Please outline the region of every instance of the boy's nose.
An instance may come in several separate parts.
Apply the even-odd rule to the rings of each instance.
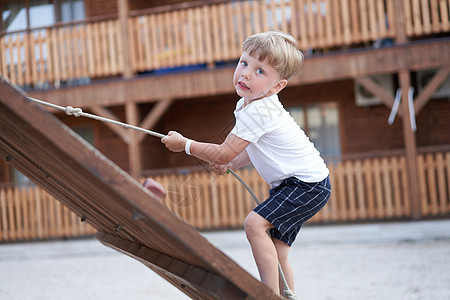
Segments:
[[[247,70],[246,70],[242,72],[242,77],[246,78],[247,79],[251,78],[250,77],[250,72]]]

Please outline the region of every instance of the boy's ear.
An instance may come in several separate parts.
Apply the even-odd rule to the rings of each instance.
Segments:
[[[286,79],[284,79],[280,80],[272,89],[272,92],[275,94],[280,92],[285,86],[286,88],[286,86],[288,82]]]

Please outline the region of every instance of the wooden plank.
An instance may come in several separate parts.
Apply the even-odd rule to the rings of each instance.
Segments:
[[[381,0],[377,0],[376,4],[377,6],[377,26],[379,30],[378,37],[379,38],[385,38],[386,36],[387,17],[385,5],[385,1]]]
[[[350,35],[352,34],[351,29],[351,25],[350,12],[348,0],[344,0],[346,1],[341,1],[342,19],[343,36],[343,40],[344,44],[350,44],[352,36]]]
[[[155,250],[127,240],[121,239],[113,235],[99,232],[96,237],[100,242],[141,262],[157,273],[163,273],[168,277],[176,279],[180,284],[177,288],[186,293],[185,289],[188,285],[193,291],[198,290],[202,291],[206,295],[197,294],[195,298],[201,297],[207,299],[245,299],[246,295],[236,290],[231,282],[225,280],[221,277],[204,269],[195,266]],[[192,295],[190,292],[186,294]]]
[[[307,32],[310,45],[311,49],[317,46],[317,29],[314,23],[315,20],[313,10],[313,5],[312,0],[306,0],[306,2],[307,14],[306,14],[308,22],[307,21],[308,27],[307,25],[306,32]]]
[[[418,176],[418,183],[420,187],[420,205],[421,211],[423,216],[428,216],[430,213],[430,207],[428,201],[428,195],[425,172],[426,172],[425,168],[425,164],[423,155],[419,155],[417,159]]]
[[[381,166],[382,182],[384,194],[384,200],[385,212],[388,218],[392,218],[394,214],[393,205],[392,189],[391,172],[390,163],[389,163],[387,158],[385,156],[381,161]]]
[[[13,189],[9,188],[7,191],[7,201],[8,215],[10,216],[8,220],[8,226],[10,234],[9,235],[9,239],[12,240],[16,240],[17,238],[16,231],[17,229],[15,219],[14,200],[14,196]]]
[[[419,2],[421,0],[412,0],[412,14],[413,24],[414,34],[417,35],[421,35],[423,32],[422,24],[421,19],[420,5]]]
[[[141,128],[147,129],[149,130],[153,128],[153,127],[170,106],[173,100],[168,100],[164,99],[155,104],[155,107],[146,115],[144,119],[140,125]],[[146,135],[147,134],[143,133],[139,132],[138,137],[138,141],[141,142]]]
[[[178,66],[182,65],[182,57],[183,55],[182,50],[181,35],[181,31],[180,29],[182,25],[182,16],[180,11],[174,11],[172,15],[172,23],[174,28],[173,28],[174,50],[175,52],[174,63],[177,67]]]
[[[149,52],[150,57],[151,55],[151,68],[149,69],[156,69],[160,67],[159,63],[158,54],[158,48],[156,28],[156,16],[152,14],[149,18],[149,22],[151,37],[151,42],[152,48],[151,52]]]
[[[95,106],[93,106],[88,109],[90,110],[96,115],[109,119],[117,121],[121,121],[115,114],[105,107]],[[104,124],[119,136],[124,142],[128,144],[130,143],[130,139],[129,130],[128,130],[123,127],[118,126],[110,123],[104,123]]]
[[[337,199],[338,219],[339,221],[343,221],[348,220],[348,208],[346,196],[347,194],[345,188],[345,172],[344,165],[342,164],[338,164],[335,171],[336,173],[336,180],[335,187],[336,185],[335,192],[337,188],[337,195],[338,195]]]
[[[397,37],[398,35],[398,39],[397,42],[401,42],[399,38],[403,38],[405,27],[404,23],[403,14],[403,10],[401,7],[401,3],[397,0],[387,1],[387,22],[388,26],[387,31],[387,36],[393,38]],[[396,22],[397,22],[397,14],[398,18],[402,17],[402,21],[398,21],[401,24],[402,30],[400,31],[397,30]],[[400,5],[399,8],[400,12],[399,12],[395,9],[397,1]]]
[[[450,194],[447,198],[445,179],[445,166],[444,157],[443,153],[436,153],[436,160],[435,164],[436,166],[437,184],[439,208],[439,214],[446,214],[447,212],[446,205],[447,207],[447,199],[450,199]],[[449,172],[450,174],[450,169]]]
[[[423,33],[428,34],[432,33],[431,32],[430,9],[429,11],[429,0],[421,0],[421,13],[422,19],[421,17],[422,23],[422,27]]]
[[[441,27],[443,31],[447,31],[450,29],[449,20],[449,12],[448,8],[450,7],[450,3],[448,3],[448,0],[440,0],[439,4],[441,21]]]
[[[123,57],[123,78],[129,78],[133,75],[131,53],[134,49],[133,48],[129,49],[127,46],[128,43],[123,42],[127,40],[126,37],[128,36],[129,30],[130,25],[128,21],[129,13],[129,4],[127,0],[117,0],[118,19],[117,31],[120,32],[120,40],[122,45],[121,50],[121,57]]]
[[[369,26],[368,11],[367,4],[366,0],[359,0],[359,4],[360,10],[359,9],[360,15],[361,37],[362,42],[363,41],[367,41],[370,39],[369,32]]]
[[[417,176],[418,172],[417,161],[417,155],[416,136],[411,127],[410,120],[410,114],[408,102],[408,92],[411,85],[409,71],[404,70],[399,73],[399,81],[402,92],[401,110],[403,110],[403,116],[402,120],[403,124],[403,130],[404,142],[406,151],[408,180],[409,184],[412,213],[413,220],[421,217],[419,197],[420,191],[418,187],[418,180]]]
[[[92,25],[87,24],[86,29],[86,44],[87,50],[86,48],[87,54],[86,52],[88,65],[87,67],[88,69],[88,76],[92,76],[94,74],[95,70],[95,66],[94,61],[95,53],[93,43],[93,38]]]
[[[430,5],[431,23],[432,24],[431,28],[434,33],[440,32],[440,24],[439,15],[438,0],[430,0]]]
[[[368,6],[369,32],[370,40],[374,41],[377,37],[377,26],[375,1],[377,0],[371,0],[373,1],[368,1]]]
[[[292,36],[298,40],[298,12],[299,10],[297,6],[297,1],[293,0],[289,1],[289,7],[291,15],[290,18],[290,25],[289,32]],[[259,33],[259,24],[260,26],[259,14],[254,14],[255,20],[255,31]],[[255,6],[259,4],[259,2],[255,1],[254,3],[253,1],[253,6]]]
[[[349,219],[354,221],[357,217],[357,210],[355,189],[355,185],[354,181],[355,179],[354,174],[353,165],[351,161],[347,161],[345,164],[344,170],[345,174],[346,190],[346,195],[348,206],[348,211]]]
[[[330,0],[325,0],[325,12],[326,10],[325,17],[325,29],[326,41],[325,46],[328,47],[332,46],[333,44],[334,36],[332,22],[332,14],[331,9]]]
[[[417,116],[423,108],[428,102],[431,98],[431,97],[435,92],[450,75],[450,66],[447,66],[440,69],[432,78],[427,84],[416,98],[414,102],[414,111]]]
[[[341,44],[343,44],[343,39],[342,35],[343,31],[342,24],[342,10],[340,4],[341,1],[332,1],[333,5],[333,14],[335,34],[335,43],[336,45]]]
[[[389,94],[384,88],[380,86],[372,79],[368,77],[360,77],[355,79],[356,82],[361,85],[375,96],[381,100],[388,108],[392,108],[392,106],[394,102],[394,95]]]
[[[351,35],[350,37],[352,42],[359,41],[361,40],[360,33],[359,14],[360,14],[358,10],[358,4],[357,0],[350,0],[349,7],[350,5],[350,21]]]
[[[17,52],[17,81],[18,85],[23,85],[24,83],[23,74],[23,70],[21,52],[22,47],[24,46],[20,38],[21,37],[17,37],[16,46],[18,51]]]
[[[356,196],[358,207],[358,219],[366,219],[367,215],[367,209],[365,201],[365,189],[363,175],[363,166],[360,160],[357,160],[354,164],[355,179],[356,191]]]
[[[286,8],[285,1],[283,0],[284,1],[280,1],[279,5],[279,9],[281,12],[281,31],[284,32],[288,33],[290,32],[288,28],[288,20],[286,16]]]
[[[446,206],[446,212],[449,212],[450,210],[450,152],[447,152],[445,156],[445,167],[447,171],[447,180],[446,184],[447,188],[447,194],[448,196]]]
[[[327,204],[325,207],[326,210],[329,211],[329,217],[325,220],[328,221],[337,221],[338,219],[338,214],[336,202],[336,196],[334,190],[334,188],[336,180],[336,175],[335,166],[332,164],[328,166],[330,173],[330,182],[333,189],[333,191]]]
[[[400,182],[400,170],[399,161],[397,157],[393,157],[390,161],[391,173],[392,178],[393,200],[393,210],[396,217],[399,217],[408,216],[403,214],[404,212],[402,205],[401,192],[402,190]]]
[[[401,177],[401,190],[403,191],[403,195],[402,202],[404,208],[403,210],[405,215],[410,216],[411,214],[411,202],[409,196],[408,180],[406,164],[406,160],[405,156],[400,158],[400,163],[402,172]]]
[[[377,158],[376,158],[373,163],[373,172],[375,197],[376,211],[376,217],[379,218],[384,218],[385,216],[385,208],[384,204],[383,197],[384,196],[382,191],[381,174],[382,171],[379,159]]]
[[[425,162],[425,169],[427,180],[426,180],[428,192],[428,201],[430,206],[430,210],[431,214],[436,215],[439,213],[437,187],[436,182],[437,184],[436,175],[436,167],[433,155],[432,153],[426,155]]]

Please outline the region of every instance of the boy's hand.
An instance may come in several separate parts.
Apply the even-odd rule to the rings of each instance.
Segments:
[[[209,165],[212,170],[216,173],[220,175],[224,175],[227,174],[228,168],[228,166],[226,165],[221,165],[213,163],[210,162]]]
[[[164,143],[167,148],[171,151],[176,152],[180,152],[185,150],[185,146],[186,142],[188,139],[184,137],[179,133],[175,131],[170,131],[166,136],[161,139],[161,142]]]

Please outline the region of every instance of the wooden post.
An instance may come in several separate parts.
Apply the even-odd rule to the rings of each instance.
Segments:
[[[407,42],[407,37],[405,27],[405,20],[402,2],[402,0],[394,0],[395,16],[395,23],[397,24],[390,24],[390,26],[396,26],[396,42],[397,44],[401,44]]]
[[[141,164],[142,161],[140,147],[138,132],[134,130],[130,130],[129,134],[130,138],[128,145],[128,149],[129,163],[130,167],[129,172],[134,178],[139,178],[142,169]],[[136,103],[129,101],[125,105],[126,113],[126,122],[132,125],[137,126],[139,125],[139,121],[138,108]]]
[[[403,116],[402,120],[403,124],[403,131],[406,154],[407,173],[408,184],[410,191],[410,197],[412,213],[412,219],[421,219],[420,200],[420,194],[418,176],[417,156],[416,139],[415,134],[412,130],[410,120],[410,112],[408,104],[408,91],[410,87],[410,75],[408,70],[403,70],[399,72],[399,82],[402,93],[402,106]]]
[[[131,58],[129,49],[128,44],[129,46],[128,37],[128,19],[129,9],[128,0],[117,0],[118,8],[119,22],[121,37],[122,41],[118,44],[122,46],[123,59],[124,63],[123,68],[123,77],[128,78],[132,77],[133,73],[131,63]]]

